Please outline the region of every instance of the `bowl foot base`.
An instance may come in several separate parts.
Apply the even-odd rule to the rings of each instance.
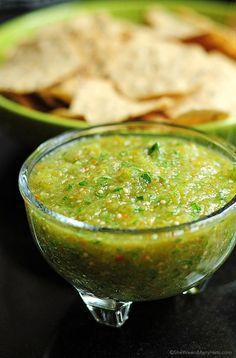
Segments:
[[[86,292],[79,289],[79,294],[94,318],[97,322],[108,326],[115,327],[121,327],[125,322],[128,318],[129,311],[131,306],[132,302],[125,302],[117,301],[113,299],[105,298],[101,298],[97,297],[91,293]]]
[[[200,293],[204,291],[206,288],[208,284],[211,277],[208,278],[202,281],[197,285],[183,292],[184,295],[195,295]]]

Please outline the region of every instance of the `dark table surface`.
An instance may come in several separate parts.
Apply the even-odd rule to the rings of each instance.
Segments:
[[[43,259],[34,244],[28,226],[22,200],[18,191],[17,180],[20,167],[30,150],[0,132],[0,300],[0,358],[78,358],[83,357],[100,358],[154,358],[174,356],[196,357],[207,356],[215,357],[222,356],[236,357],[236,273],[235,269],[236,251],[212,278],[207,288],[202,294],[192,297],[182,295],[161,301],[133,304],[129,319],[121,329],[106,328],[94,322],[75,290],[54,272]],[[4,17],[0,10],[0,19]]]

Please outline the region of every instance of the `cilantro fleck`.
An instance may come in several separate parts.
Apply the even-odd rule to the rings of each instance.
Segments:
[[[124,189],[122,187],[118,187],[113,190],[114,193],[119,192],[120,192]]]
[[[139,213],[144,211],[144,208],[143,208],[138,207],[134,209],[135,214],[136,213]]]
[[[66,189],[67,191],[71,191],[73,189],[73,185],[72,184],[68,184]]]
[[[83,187],[87,185],[88,184],[87,181],[81,181],[80,183],[79,181],[79,186]]]
[[[112,179],[112,177],[107,175],[103,175],[105,176],[101,176],[100,179],[103,180],[108,180]]]
[[[151,182],[151,178],[149,174],[145,172],[145,173],[142,174],[141,177],[147,184],[150,184]]]
[[[193,260],[191,259],[187,259],[189,260],[184,260],[181,262],[185,265],[190,266],[193,264]]]
[[[136,199],[138,201],[143,201],[144,200],[144,196],[142,194],[141,196],[137,196]]]
[[[194,202],[193,201],[190,205],[192,213],[193,216],[198,215],[201,211],[201,206]]]
[[[155,143],[150,147],[148,149],[148,155],[151,155],[156,152],[156,153],[160,152],[160,147],[159,143],[155,142],[157,143]]]

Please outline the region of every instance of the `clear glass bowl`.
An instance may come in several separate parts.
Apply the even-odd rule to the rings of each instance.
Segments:
[[[109,325],[118,327],[122,325],[128,317],[129,308],[133,301],[153,300],[172,296],[181,293],[196,292],[204,283],[225,260],[234,247],[236,238],[236,196],[224,207],[208,216],[192,222],[168,227],[156,228],[146,228],[141,230],[127,229],[114,229],[103,227],[98,227],[69,218],[50,210],[37,200],[31,192],[28,181],[32,168],[45,156],[62,146],[87,136],[122,134],[133,133],[142,135],[153,134],[160,136],[171,136],[184,138],[212,148],[228,157],[232,162],[236,162],[236,153],[233,147],[226,143],[210,138],[198,131],[179,126],[163,123],[141,122],[132,122],[94,127],[61,135],[44,143],[26,160],[21,169],[19,179],[19,185],[21,193],[25,202],[28,218],[32,232],[40,251],[51,266],[77,289],[85,303],[97,321]]]

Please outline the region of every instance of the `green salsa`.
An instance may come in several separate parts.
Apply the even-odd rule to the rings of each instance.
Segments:
[[[149,136],[128,136],[114,135],[83,140],[69,145],[54,152],[35,166],[30,178],[30,186],[36,198],[49,208],[64,215],[93,225],[114,228],[133,228],[137,229],[169,226],[196,220],[221,208],[232,199],[236,191],[235,170],[231,161],[222,155],[206,147],[183,139],[163,138],[153,138]]]
[[[236,195],[236,176],[234,163],[225,155],[214,149],[181,137],[161,136],[150,134],[143,135],[135,133],[88,136],[55,149],[37,163],[32,169],[29,180],[30,189],[37,200],[49,209],[70,218],[97,226],[92,230],[69,226],[60,222],[27,203],[27,208],[32,228],[43,253],[56,270],[77,288],[91,292],[100,297],[108,297],[120,300],[146,300],[170,296],[183,291],[216,270],[232,249],[234,245],[236,228],[235,211],[230,211],[216,220],[196,227],[187,226],[183,228],[180,224],[195,221],[224,207]],[[178,230],[141,232],[127,231],[127,229],[141,229],[163,228],[167,226],[175,226]],[[109,228],[114,230],[99,231],[99,228]]]

